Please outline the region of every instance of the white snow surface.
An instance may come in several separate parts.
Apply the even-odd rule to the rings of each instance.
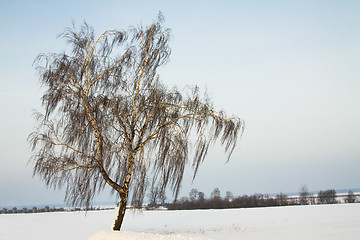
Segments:
[[[67,212],[49,213],[0,215],[0,240],[16,240],[20,239],[31,240],[110,240],[180,240],[219,239],[223,240],[232,239],[252,240],[269,239],[279,240],[283,239],[316,240],[351,240],[360,239],[360,204],[339,204],[335,205],[322,205],[237,209],[215,210],[167,211],[145,211],[138,213],[127,211],[121,232],[114,232],[110,230],[113,219],[116,214],[115,210],[99,211],[92,211],[85,214],[81,212]]]

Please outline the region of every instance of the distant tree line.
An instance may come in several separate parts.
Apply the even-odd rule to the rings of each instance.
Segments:
[[[336,204],[341,202],[336,199],[339,197],[343,197],[345,203],[351,203],[360,202],[359,196],[350,191],[347,195],[337,195],[335,190],[333,189],[319,191],[317,195],[315,196],[309,193],[306,186],[304,186],[300,189],[299,196],[294,197],[281,193],[273,197],[266,194],[261,194],[245,195],[236,197],[229,191],[226,192],[225,197],[221,198],[221,191],[216,187],[211,194],[210,198],[206,198],[204,193],[193,188],[189,193],[189,197],[183,197],[178,201],[171,203],[156,202],[155,199],[148,205],[148,209],[152,209],[163,206],[170,210],[179,210],[202,209],[214,209],[237,208],[271,207],[278,206],[303,205],[316,204]]]
[[[87,208],[89,209],[76,207],[74,208],[68,208],[58,207],[60,208],[46,206],[42,208],[35,207],[31,208],[25,208],[27,207],[21,208],[14,207],[9,209],[6,208],[0,209],[0,214],[12,214],[37,213],[56,212],[64,212],[83,211],[87,211],[104,210],[113,209],[115,208],[91,207]]]
[[[229,191],[225,192],[225,197],[221,197],[221,192],[217,187],[211,193],[210,198],[206,198],[204,193],[193,188],[189,193],[189,197],[183,197],[178,201],[171,203],[165,203],[166,197],[162,192],[155,188],[148,194],[150,201],[150,203],[144,208],[150,210],[164,207],[171,210],[211,209],[240,208],[269,207],[280,206],[303,205],[326,204],[333,204],[342,203],[336,199],[342,196],[344,203],[360,203],[360,195],[350,191],[345,195],[338,195],[334,189],[324,190],[319,191],[317,195],[310,194],[306,186],[301,186],[298,197],[290,196],[280,193],[273,197],[266,194],[261,194],[245,195],[236,197]],[[47,206],[43,208],[32,207],[34,208],[16,208],[16,207],[9,209],[6,208],[0,209],[0,214],[33,213],[74,211],[97,210],[102,210],[115,209],[111,208],[91,207],[87,209],[83,208],[57,208]]]
[[[200,192],[195,189],[191,190],[189,197],[183,197],[178,201],[174,203],[169,203],[166,207],[170,210],[200,209],[214,209],[237,208],[245,208],[262,207],[279,206],[283,206],[295,204],[295,202],[286,195],[280,193],[275,197],[271,197],[268,195],[261,194],[245,195],[237,197],[234,197],[230,191],[227,191],[225,196],[223,199],[221,196],[220,190],[216,187],[211,194],[210,198],[205,198],[204,192]]]

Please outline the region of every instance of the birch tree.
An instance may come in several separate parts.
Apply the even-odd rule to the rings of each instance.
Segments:
[[[171,35],[169,29],[163,27],[163,17],[159,14],[158,19],[148,26],[131,27],[127,30],[109,30],[97,37],[92,27],[85,23],[79,30],[73,25],[60,35],[70,47],[70,52],[40,54],[34,63],[38,72],[40,81],[45,91],[42,97],[43,113],[35,112],[39,125],[28,137],[34,153],[32,159],[34,175],[38,175],[49,187],[66,189],[65,201],[74,206],[90,206],[96,194],[102,191],[108,184],[119,197],[119,207],[113,230],[120,230],[129,198],[132,204],[141,205],[149,185],[156,188],[162,193],[169,189],[176,199],[182,182],[185,165],[192,164],[195,178],[199,166],[204,160],[210,146],[218,140],[230,157],[244,129],[244,122],[238,117],[228,116],[222,111],[215,111],[211,99],[199,93],[198,87],[189,87],[181,92],[175,87],[169,88],[160,81],[157,70],[168,62],[170,54],[169,41]]]

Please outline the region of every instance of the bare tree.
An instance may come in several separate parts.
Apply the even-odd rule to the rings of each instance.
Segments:
[[[159,203],[160,201],[161,206],[164,206],[165,205],[166,197],[167,199],[165,191],[163,192],[161,192],[158,197]]]
[[[189,197],[190,201],[194,202],[197,198],[198,196],[198,190],[196,189],[191,189],[191,191],[189,193]]]
[[[321,191],[318,194],[318,203],[321,204],[334,204],[338,203],[336,199],[336,191],[333,189],[327,189],[329,190]]]
[[[225,200],[227,201],[231,201],[234,197],[232,192],[231,191],[227,191],[226,193]]]
[[[157,201],[159,197],[160,193],[158,188],[151,188],[149,194],[148,193],[149,200],[150,202],[148,206],[151,207],[157,207]]]
[[[228,154],[229,159],[244,128],[244,122],[236,117],[229,117],[222,111],[215,111],[212,101],[206,96],[201,96],[196,86],[181,92],[175,87],[169,89],[159,79],[157,72],[158,68],[168,62],[170,51],[168,43],[170,36],[170,30],[162,27],[163,19],[160,13],[158,19],[148,27],[132,27],[126,31],[113,30],[104,32],[100,37],[96,37],[93,29],[85,23],[78,31],[74,26],[65,30],[60,36],[64,38],[73,50],[69,53],[40,54],[35,62],[42,86],[46,89],[41,101],[46,113],[35,113],[40,126],[28,137],[33,150],[34,175],[39,175],[48,186],[56,188],[66,187],[65,201],[75,206],[90,206],[96,193],[101,192],[107,184],[120,196],[119,210],[113,229],[120,230],[129,196],[137,205],[143,201],[148,185],[157,188],[161,195],[167,187],[172,191],[176,200],[183,178],[184,169],[189,161],[189,149],[192,145],[194,150],[192,164],[195,178],[199,166],[206,156],[209,146],[219,139]],[[193,144],[190,136],[195,136]]]
[[[345,202],[348,203],[355,203],[356,201],[356,195],[352,192],[354,191],[349,191],[346,198],[345,197]]]
[[[198,194],[198,199],[200,203],[203,203],[205,200],[205,196],[204,192],[199,191]]]
[[[288,201],[289,198],[288,197],[286,194],[280,193],[279,195],[278,193],[276,197],[277,203],[279,206],[285,206],[289,204]]]
[[[310,194],[308,191],[308,189],[307,185],[303,184],[305,185],[302,185],[299,191],[299,201],[301,205],[307,205],[309,204],[309,200]]]
[[[217,188],[216,188],[212,191],[211,195],[211,199],[221,199],[221,193],[219,189]]]

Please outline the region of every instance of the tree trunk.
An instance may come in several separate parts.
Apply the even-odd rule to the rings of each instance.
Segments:
[[[120,202],[119,204],[117,216],[116,216],[113,228],[114,231],[120,231],[121,226],[125,215],[127,200],[127,194],[122,195],[124,196],[120,196]]]
[[[125,215],[127,200],[128,199],[129,187],[130,182],[133,169],[134,159],[135,155],[136,154],[132,153],[128,161],[129,163],[127,175],[126,175],[124,184],[121,192],[119,191],[120,196],[120,200],[117,217],[116,217],[113,228],[114,231],[120,231],[121,226]]]

